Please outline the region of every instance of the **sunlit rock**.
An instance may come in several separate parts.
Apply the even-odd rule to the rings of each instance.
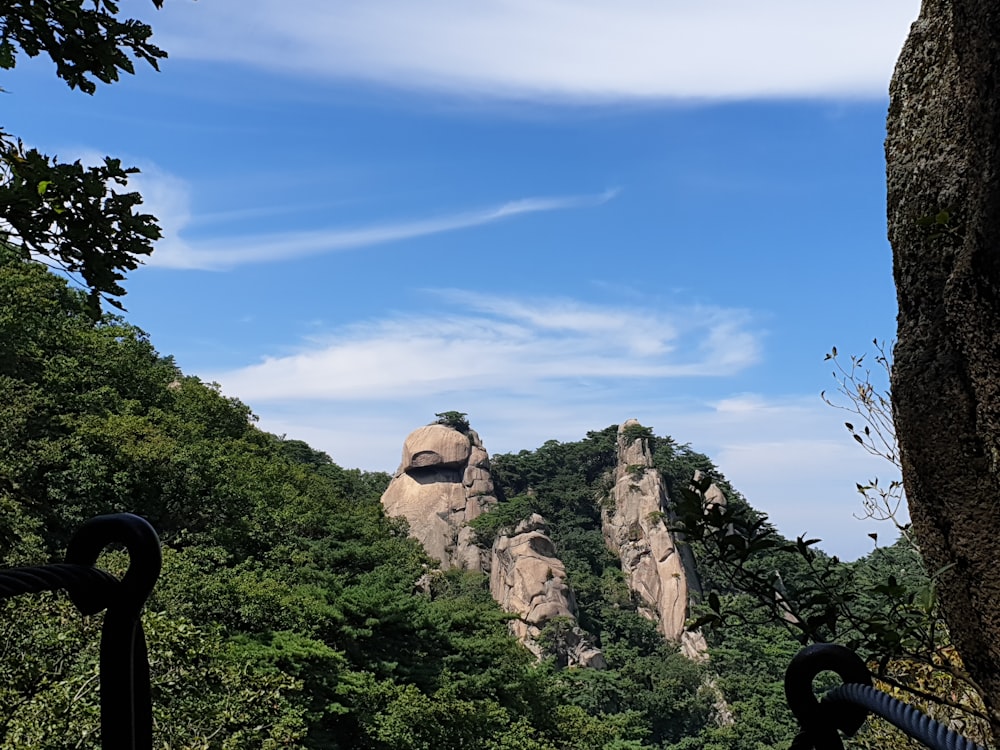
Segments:
[[[493,544],[490,583],[491,594],[504,610],[518,615],[511,623],[512,632],[538,657],[554,656],[562,666],[588,666],[600,669],[608,667],[602,653],[595,646],[591,637],[577,626],[575,597],[566,580],[566,571],[547,532],[544,519],[539,514],[534,514],[511,530],[498,536]],[[543,640],[543,630],[549,638]]]
[[[381,499],[387,515],[404,517],[409,524],[410,534],[419,541],[430,556],[440,561],[443,567],[454,567],[483,572],[488,571],[489,553],[476,544],[474,534],[466,524],[496,504],[489,468],[489,458],[477,434],[471,430],[463,431],[441,424],[432,424],[414,430],[404,441],[401,464]]]
[[[677,541],[669,528],[671,505],[663,478],[654,467],[648,439],[644,436],[642,426],[631,418],[619,427],[617,441],[617,461],[611,494],[602,513],[603,531],[608,547],[618,554],[629,586],[638,595],[640,613],[656,622],[659,630],[667,639],[678,643],[688,657],[700,659],[707,647],[701,633],[690,633],[685,630],[691,592],[699,588],[693,559],[688,548]]]

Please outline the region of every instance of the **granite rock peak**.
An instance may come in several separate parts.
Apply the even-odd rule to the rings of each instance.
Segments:
[[[669,527],[674,512],[663,477],[654,466],[649,442],[650,431],[633,418],[620,425],[617,434],[617,460],[609,499],[602,511],[603,534],[608,547],[619,555],[626,580],[637,599],[639,612],[655,622],[665,638],[678,643],[689,658],[703,660],[708,647],[701,633],[685,629],[691,596],[699,591],[699,582],[690,548],[678,541]]]
[[[476,544],[474,534],[468,523],[495,505],[497,501],[489,468],[489,457],[477,433],[470,429],[463,431],[447,425],[436,423],[415,429],[404,441],[401,464],[381,499],[386,515],[404,517],[409,524],[411,536],[420,541],[427,553],[445,568],[454,567],[483,572],[488,572],[489,553]]]

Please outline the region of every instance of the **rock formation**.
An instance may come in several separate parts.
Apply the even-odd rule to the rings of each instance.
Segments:
[[[443,567],[455,567],[484,572],[488,570],[489,559],[486,551],[475,544],[474,534],[468,523],[496,504],[487,453],[474,430],[461,431],[445,424],[431,424],[413,431],[404,442],[401,464],[381,499],[387,515],[404,517],[408,521],[411,535],[419,541],[430,556],[440,561]]]
[[[490,552],[478,545],[470,522],[497,504],[487,454],[476,431],[438,423],[416,429],[404,441],[401,464],[381,499],[386,514],[407,519],[411,534],[442,566],[489,573],[491,594],[504,610],[516,614],[510,629],[536,656],[554,656],[561,665],[607,668],[606,661],[591,636],[578,627],[575,597],[566,579],[566,571],[547,532],[544,519],[536,514],[498,535]],[[702,634],[685,630],[690,594],[699,588],[691,550],[677,542],[668,526],[672,509],[662,476],[654,467],[648,441],[639,422],[629,419],[618,428],[616,465],[609,506],[602,510],[603,533],[608,546],[619,555],[627,582],[639,600],[639,612],[657,623],[659,631],[693,660],[705,660],[707,647]],[[706,492],[706,505],[725,504],[725,497],[714,483]]]
[[[493,545],[490,569],[490,592],[504,610],[516,614],[518,618],[511,621],[511,631],[538,657],[553,655],[561,666],[588,666],[604,670],[607,665],[602,653],[594,646],[592,637],[577,626],[575,596],[566,581],[566,571],[547,532],[544,519],[537,513],[517,524],[516,528],[498,536]],[[543,630],[548,624],[552,641],[544,645],[540,640]]]
[[[685,630],[691,591],[698,591],[698,580],[690,550],[685,545],[679,545],[668,527],[671,511],[670,502],[662,476],[653,466],[652,455],[641,425],[633,418],[619,426],[617,441],[617,462],[609,507],[604,508],[602,515],[604,537],[609,547],[619,555],[626,580],[640,601],[639,612],[657,622],[658,629],[667,639],[679,643],[683,652],[691,659],[704,660],[707,647],[702,634]]]
[[[516,528],[498,535],[490,552],[478,545],[470,522],[497,504],[487,453],[475,431],[437,423],[416,429],[404,441],[401,464],[381,499],[387,515],[404,517],[409,523],[410,535],[418,540],[430,556],[440,561],[443,566],[490,573],[491,594],[504,610],[517,615],[511,622],[512,632],[537,656],[554,656],[561,665],[607,668],[604,657],[594,645],[592,637],[577,626],[575,597],[566,580],[566,572],[546,531],[544,519],[536,514],[518,524]],[[430,574],[417,581],[416,589],[430,593]],[[550,624],[551,643],[540,643],[543,629]]]

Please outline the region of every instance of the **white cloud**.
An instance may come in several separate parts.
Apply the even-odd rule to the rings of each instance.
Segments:
[[[139,192],[144,199],[140,211],[155,216],[162,229],[162,238],[155,243],[153,254],[145,260],[146,266],[175,269],[226,270],[242,265],[275,262],[332,252],[345,251],[491,224],[524,215],[599,206],[617,198],[622,188],[610,188],[601,193],[565,196],[539,196],[513,200],[496,206],[422,219],[390,221],[352,228],[329,228],[307,231],[290,230],[277,233],[227,237],[213,240],[190,240],[185,237],[186,230],[202,218],[192,211],[191,187],[187,181],[148,161],[137,160],[141,173],[129,176],[126,190]],[[105,157],[93,149],[69,148],[68,153],[88,166],[102,164]],[[244,216],[239,212],[232,212],[231,217]]]
[[[479,210],[408,221],[388,221],[378,224],[349,228],[329,228],[307,231],[286,231],[278,233],[228,237],[214,240],[189,240],[183,235],[192,222],[190,189],[184,181],[154,166],[145,166],[141,174],[130,179],[130,189],[140,190],[145,199],[143,210],[159,218],[164,233],[147,262],[147,266],[179,269],[224,270],[247,264],[274,262],[331,252],[344,251],[481,226],[528,214],[597,206],[607,203],[618,195],[620,189],[611,189],[599,194],[526,198]]]
[[[534,449],[546,440],[577,441],[587,432],[633,417],[711,457],[731,482],[787,536],[806,534],[824,539],[823,549],[850,560],[871,550],[868,532],[878,531],[884,540],[893,536],[889,526],[856,519],[862,507],[854,485],[880,475],[884,483],[891,479],[891,466],[866,454],[846,435],[841,414],[822,403],[818,396],[771,396],[732,392],[730,379],[760,358],[760,335],[746,311],[718,308],[682,309],[668,312],[637,307],[603,307],[564,299],[540,301],[448,290],[435,293],[448,305],[461,307],[461,315],[448,308],[435,315],[400,315],[344,328],[306,343],[300,352],[229,372],[204,374],[221,383],[225,392],[253,403],[264,429],[306,440],[344,465],[391,471],[397,466],[404,435],[446,409],[467,412],[491,453]]]
[[[138,192],[143,196],[142,212],[156,216],[165,236],[155,246],[154,254],[146,263],[156,266],[159,248],[178,242],[178,233],[192,222],[190,189],[188,183],[183,179],[164,170],[156,165],[147,163],[140,166],[142,172],[129,178],[128,190]]]
[[[352,3],[300,0],[292,6],[281,0],[217,0],[208,4],[169,6],[154,19],[159,38],[173,55],[242,63],[250,66],[400,87],[515,99],[584,101],[793,97],[883,96],[909,24],[919,11],[919,0],[843,0],[837,4],[796,0],[702,0],[485,0],[479,3],[462,0],[370,0]]]
[[[750,318],[745,311],[711,307],[693,307],[670,312],[633,308],[613,308],[567,300],[530,300],[448,291],[440,295],[452,306],[435,315],[400,315],[344,328],[325,338],[314,339],[297,354],[270,358],[239,370],[211,375],[229,391],[255,403],[265,400],[314,399],[342,400],[398,398],[417,393],[425,397],[456,391],[536,392],[555,383],[619,380],[649,380],[730,375],[756,362],[759,352],[758,333],[750,329]]]

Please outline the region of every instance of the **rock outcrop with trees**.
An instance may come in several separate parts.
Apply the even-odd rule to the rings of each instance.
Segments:
[[[537,514],[533,514],[512,527],[503,529],[493,542],[490,576],[490,593],[503,610],[517,615],[510,623],[513,634],[539,658],[552,656],[560,666],[580,666],[604,669],[608,664],[599,650],[594,646],[593,639],[578,626],[575,596],[567,581],[566,570],[548,534],[544,518]]]
[[[669,640],[683,644],[685,652],[696,659],[706,651],[702,634],[686,629],[692,595],[701,590],[692,550],[677,538],[670,526],[674,516],[664,478],[654,466],[649,444],[652,433],[633,418],[620,424],[617,437],[617,462],[614,468],[614,483],[602,514],[604,536],[609,546],[619,557],[628,584],[640,603],[639,612],[657,622],[657,629]]]
[[[401,466],[381,499],[388,515],[406,518],[411,534],[442,566],[489,572],[491,594],[504,610],[516,615],[511,631],[537,656],[555,655],[563,664],[604,667],[606,663],[589,635],[578,626],[576,601],[563,564],[548,533],[545,517],[533,512],[518,519],[516,511],[494,524],[494,536],[481,545],[473,522],[496,507],[488,456],[477,433],[464,420],[451,426],[440,421],[417,429],[404,440]],[[610,488],[605,496],[594,495],[594,512],[600,512],[602,535],[610,551],[616,555],[639,614],[654,622],[665,639],[678,644],[690,659],[704,659],[707,647],[702,633],[686,629],[692,597],[701,590],[693,554],[670,528],[674,515],[664,477],[654,465],[650,445],[652,432],[631,418],[617,428],[615,463],[605,470]],[[565,632],[558,649],[544,643],[543,632],[559,624]],[[713,503],[726,503],[723,493],[714,483],[709,490]],[[528,499],[512,506],[527,512],[532,502]]]
[[[404,441],[401,464],[381,499],[387,515],[404,517],[408,522],[411,535],[419,541],[427,552],[444,566],[477,571],[488,571],[488,553],[476,544],[469,523],[491,508],[496,502],[489,466],[489,457],[477,434],[466,426],[464,430],[444,424],[436,423],[416,429]]]

